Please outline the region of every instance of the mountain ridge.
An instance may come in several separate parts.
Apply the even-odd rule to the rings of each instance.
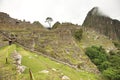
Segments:
[[[95,7],[91,9],[88,13],[82,25],[83,26],[87,28],[91,28],[102,34],[106,35],[107,36],[111,39],[120,41],[120,21],[113,19],[112,19],[109,17],[105,15],[103,15],[100,13],[99,12],[99,8],[97,7]],[[96,14],[93,14],[94,13]]]

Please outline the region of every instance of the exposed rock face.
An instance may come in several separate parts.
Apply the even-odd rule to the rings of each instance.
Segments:
[[[87,28],[92,28],[98,32],[103,34],[107,36],[111,39],[115,40],[119,40],[120,42],[120,21],[116,20],[114,20],[102,14],[97,7],[95,7],[90,11],[89,12],[87,15],[86,19],[84,21],[83,26]]]

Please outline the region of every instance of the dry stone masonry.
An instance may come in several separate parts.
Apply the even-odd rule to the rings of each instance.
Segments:
[[[16,69],[19,74],[23,73],[26,67],[21,64],[22,56],[15,50],[12,55],[13,61],[14,59],[14,64],[16,65]]]

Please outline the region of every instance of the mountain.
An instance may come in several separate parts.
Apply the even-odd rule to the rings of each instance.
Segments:
[[[100,11],[98,7],[95,7],[89,11],[83,23],[83,26],[87,28],[91,28],[98,32],[107,36],[111,39],[114,40],[119,40],[120,42],[120,21],[112,19],[109,17],[105,15]]]
[[[3,66],[0,66],[2,68],[0,72],[2,72],[4,69],[3,65],[6,71],[12,70],[9,72],[16,71],[13,68],[14,65],[12,64],[11,55],[9,55],[15,51],[19,52],[23,58],[23,62],[20,63],[24,65],[32,70],[33,70],[33,75],[35,75],[35,79],[38,80],[40,79],[45,80],[47,79],[52,80],[61,80],[61,74],[62,72],[72,80],[90,80],[88,79],[95,80],[104,80],[106,79],[101,79],[102,77],[100,76],[101,74],[97,67],[90,59],[85,53],[87,47],[90,47],[94,45],[97,46],[101,46],[108,52],[116,50],[116,48],[112,42],[112,40],[110,40],[104,35],[95,31],[94,29],[85,29],[81,26],[70,23],[61,23],[57,22],[51,30],[47,29],[42,26],[42,24],[37,21],[33,23],[28,22],[24,20],[24,21],[19,20],[12,18],[7,14],[1,12],[0,15],[1,15],[0,20],[1,20],[0,25],[0,48],[1,46],[0,53],[0,57],[1,62],[0,63]],[[45,75],[40,73],[42,75],[44,75],[39,78],[38,69],[41,70],[45,70],[50,71],[50,74]],[[25,80],[28,79],[29,71],[30,70],[26,69],[19,78],[21,77],[25,79]],[[7,60],[6,56],[8,57],[8,61],[10,58],[10,64],[4,64]],[[52,67],[53,68],[60,70],[57,72],[51,71]],[[5,72],[1,73],[0,73],[0,74],[11,74],[9,73],[3,73]],[[85,76],[88,74],[89,78]],[[38,57],[36,59],[36,53]],[[29,57],[33,59],[29,60]],[[60,64],[62,66],[60,66],[56,64]],[[51,74],[54,73],[54,76]],[[81,35],[78,34],[81,33]],[[75,38],[78,37],[78,39]],[[90,75],[93,74],[93,76]]]

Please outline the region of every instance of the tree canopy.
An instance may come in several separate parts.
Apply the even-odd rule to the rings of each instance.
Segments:
[[[46,21],[49,25],[50,28],[51,26],[51,22],[54,20],[50,17],[47,17],[45,23]]]

